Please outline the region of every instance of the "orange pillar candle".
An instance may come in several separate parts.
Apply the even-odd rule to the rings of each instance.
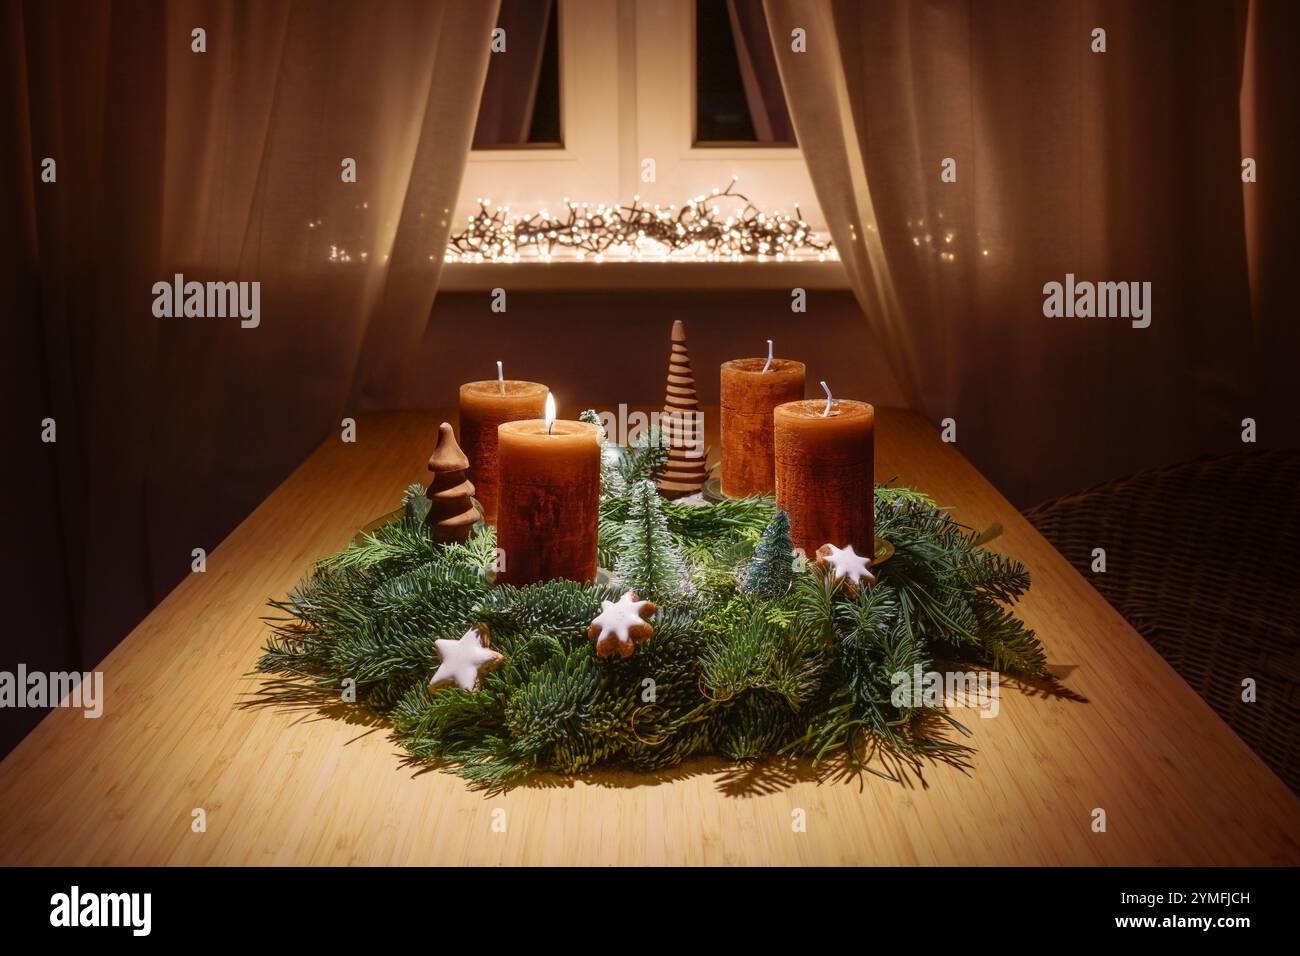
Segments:
[[[548,419],[502,423],[498,428],[499,478],[497,545],[504,553],[504,569],[497,579],[504,583],[522,585],[559,578],[583,582],[595,581],[596,572],[601,446],[598,425],[582,422],[553,420],[553,402],[548,395]]]
[[[470,462],[470,478],[474,484],[485,522],[492,524],[496,523],[498,494],[498,426],[504,422],[542,418],[548,389],[540,383],[499,379],[466,383],[460,387],[460,445]]]
[[[822,545],[852,546],[859,555],[870,556],[874,553],[874,406],[859,401],[818,399],[792,402],[778,406],[774,412],[776,503],[789,514],[792,544],[810,559]]]
[[[726,362],[721,366],[721,438],[722,444],[721,489],[724,495],[735,497],[772,494],[775,486],[773,412],[778,405],[803,399],[805,383],[805,366],[800,361],[766,358],[739,359]]]

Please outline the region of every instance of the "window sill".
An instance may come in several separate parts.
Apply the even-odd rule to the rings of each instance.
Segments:
[[[578,291],[641,290],[670,291],[791,289],[847,290],[849,285],[842,261],[651,262],[586,261],[495,263],[444,263],[439,283],[439,292],[469,292],[505,288],[512,291]]]

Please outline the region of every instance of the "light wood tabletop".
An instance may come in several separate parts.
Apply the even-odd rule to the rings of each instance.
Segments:
[[[579,780],[550,776],[498,796],[472,791],[457,777],[407,764],[383,725],[341,707],[334,713],[245,706],[260,684],[249,673],[266,638],[265,601],[290,589],[315,559],[345,545],[357,528],[395,507],[405,485],[421,480],[440,418],[434,411],[381,413],[359,418],[356,443],[329,440],[208,556],[206,572],[189,575],[103,662],[106,706],[99,720],[56,709],[0,764],[0,864],[1295,864],[1300,862],[1300,801],[1055,550],[927,423],[911,412],[879,411],[877,477],[892,477],[931,494],[971,527],[1004,526],[993,546],[1025,561],[1035,580],[1019,611],[1042,639],[1050,664],[1077,700],[1003,686],[995,718],[957,710],[976,750],[968,770],[934,764],[903,785],[876,777],[819,779],[805,763],[738,768],[716,759],[698,759],[657,777],[604,769]],[[1097,808],[1105,811],[1105,832],[1093,830]],[[196,833],[195,810],[202,810],[206,828]]]

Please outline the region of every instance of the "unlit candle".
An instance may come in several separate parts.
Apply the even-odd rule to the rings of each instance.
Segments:
[[[803,399],[805,384],[805,366],[802,362],[769,357],[732,360],[721,365],[721,428],[722,450],[721,483],[723,494],[732,497],[772,494],[775,486],[774,460],[773,411],[779,404]]]
[[[548,390],[544,384],[500,379],[466,383],[460,387],[460,445],[470,462],[470,474],[486,523],[496,523],[498,490],[498,426],[503,422],[541,418]]]
[[[774,410],[776,504],[789,514],[792,543],[810,559],[822,545],[829,543],[841,548],[851,545],[859,555],[874,554],[874,407],[864,402],[836,399],[826,414],[826,401],[815,399],[782,404]]]

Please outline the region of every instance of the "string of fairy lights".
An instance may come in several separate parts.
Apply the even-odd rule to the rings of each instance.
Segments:
[[[727,186],[673,205],[649,204],[636,195],[630,204],[594,204],[563,199],[562,211],[554,216],[547,208],[524,216],[513,216],[508,205],[496,206],[488,199],[478,199],[478,210],[469,216],[465,228],[450,236],[442,258],[452,263],[700,261],[833,261],[839,258],[829,235],[810,226],[795,203],[793,215],[765,212],[737,189],[735,177]],[[328,245],[327,260],[336,264],[366,263],[372,254],[365,248],[373,243],[373,225],[353,227],[350,239],[336,234]],[[311,219],[306,226],[317,233],[334,232],[323,219]],[[353,219],[368,219],[369,202],[355,203]]]
[[[556,215],[545,209],[522,216],[511,215],[509,206],[494,206],[489,199],[479,199],[479,209],[468,217],[467,226],[450,237],[444,259],[448,262],[491,263],[568,260],[589,261],[668,261],[684,259],[699,261],[772,261],[836,259],[829,237],[811,228],[795,205],[794,215],[764,212],[738,191],[734,178],[726,187],[690,199],[681,205],[647,204],[636,195],[630,204],[594,204],[566,200]]]

